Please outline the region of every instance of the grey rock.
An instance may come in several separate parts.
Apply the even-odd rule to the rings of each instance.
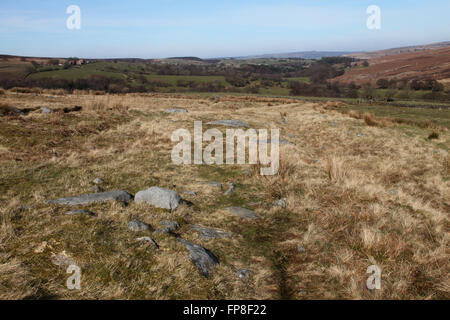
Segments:
[[[151,230],[151,226],[148,224],[138,220],[134,219],[135,220],[130,221],[128,225],[128,228],[133,231],[136,232],[142,232]]]
[[[104,183],[102,182],[104,181],[100,178],[97,178],[93,180],[93,183],[97,185],[100,184]]]
[[[390,190],[387,192],[391,195],[397,195],[398,191],[397,193],[397,190]]]
[[[102,203],[110,201],[119,201],[124,203],[128,203],[132,200],[132,196],[125,191],[121,190],[116,190],[118,191],[113,191],[105,192],[90,194],[67,198],[63,198],[52,200],[47,201],[48,204],[65,205],[71,206],[82,205],[86,205],[96,203]]]
[[[287,140],[281,139],[279,141],[279,145],[295,145],[295,144]],[[268,140],[259,140],[258,143],[261,144],[271,144],[272,142],[272,140],[270,139]]]
[[[136,239],[136,240],[141,242],[145,242],[152,245],[155,249],[159,249],[159,245],[156,242],[156,241],[151,238],[147,236],[143,237],[141,237]]]
[[[40,109],[42,113],[46,113],[47,114],[51,113],[51,110],[45,107],[41,107]]]
[[[236,216],[246,219],[256,219],[260,218],[256,213],[251,210],[240,207],[227,207],[229,208],[225,208],[224,210]]]
[[[253,271],[246,269],[241,269],[236,271],[236,275],[241,279],[246,279],[252,275]]]
[[[81,215],[96,216],[96,214],[88,210],[71,210],[73,211],[69,211],[64,214],[68,215]]]
[[[283,199],[280,199],[272,203],[272,207],[277,207],[286,208],[287,204],[287,199],[285,198],[281,198]]]
[[[221,238],[231,238],[231,234],[223,230],[206,228],[196,225],[190,228],[193,230],[199,232],[201,237],[205,240],[209,240]]]
[[[252,176],[253,174],[251,170],[245,170],[241,172],[243,173],[242,174],[249,176]]]
[[[317,162],[318,164],[319,160],[315,159],[311,161],[316,164]]]
[[[191,191],[185,191],[182,193],[189,195],[196,196],[197,194],[195,192]]]
[[[219,264],[219,262],[216,256],[208,250],[200,246],[187,241],[183,239],[179,238],[178,240],[183,243],[190,254],[190,259],[202,274],[204,277],[209,278],[212,268]]]
[[[249,128],[249,124],[245,122],[236,120],[220,120],[216,121],[208,122],[207,125],[222,125],[232,127],[242,127]]]
[[[188,110],[181,108],[173,108],[165,110],[165,113],[188,113]]]
[[[365,135],[360,133],[356,135],[358,136],[356,137],[363,137]]]
[[[178,222],[174,221],[162,220],[159,224],[163,226],[171,232],[173,232],[180,228],[180,224],[179,226]]]
[[[152,187],[148,189],[140,191],[136,194],[135,199],[135,203],[147,203],[156,207],[166,209],[173,211],[180,205],[184,202],[182,198],[174,191],[157,187]]]
[[[221,183],[212,181],[210,182],[200,182],[197,184],[206,185],[207,185],[218,188],[221,190],[223,189],[223,187]]]
[[[228,191],[225,191],[224,195],[230,195],[234,193],[235,189],[235,187],[236,187],[234,183],[228,183],[228,187],[229,186],[227,190]]]
[[[297,246],[297,251],[301,253],[306,252],[306,250],[301,246],[303,245],[299,244]]]

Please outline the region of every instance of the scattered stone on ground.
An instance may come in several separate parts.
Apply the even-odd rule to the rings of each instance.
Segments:
[[[179,196],[179,194],[174,191],[158,187],[151,187],[151,188],[144,190],[138,192],[135,197],[135,203],[147,203],[156,207],[166,209],[173,211],[180,205],[185,201]]]
[[[223,187],[221,183],[213,181],[209,181],[211,182],[198,182],[198,184],[202,185],[206,185],[218,188],[221,190],[223,189]]]
[[[173,232],[180,228],[180,224],[179,226],[178,222],[174,221],[162,220],[159,224],[163,226],[169,230],[169,231]]]
[[[281,139],[279,141],[279,145],[295,145],[295,144],[287,140]],[[270,139],[268,140],[259,140],[258,143],[261,144],[271,144],[272,142],[272,140]]]
[[[272,203],[272,207],[280,207],[284,209],[285,207],[286,209],[287,203],[287,199],[285,198],[281,198],[283,199],[276,200],[276,201]]]
[[[189,251],[191,260],[205,278],[209,278],[210,274],[212,268],[219,264],[217,257],[211,252],[203,247],[200,246],[187,241],[181,238],[177,239],[183,243],[188,251]]]
[[[221,238],[231,238],[231,234],[223,230],[219,229],[213,229],[202,227],[198,225],[195,225],[191,227],[191,229],[200,233],[201,238],[205,240],[209,240]]]
[[[360,133],[356,135],[358,136],[356,137],[363,137],[365,135],[361,133]]]
[[[130,202],[133,198],[130,194],[125,191],[121,190],[115,190],[117,191],[112,191],[90,194],[77,196],[75,197],[63,198],[52,200],[47,201],[48,204],[65,205],[71,206],[82,205],[86,205],[96,203],[101,203],[111,201],[118,201],[122,202],[126,204]]]
[[[223,189],[223,187],[221,183],[220,182],[212,181],[201,181],[197,184],[207,185],[208,186],[215,187],[221,190]]]
[[[220,120],[216,121],[208,122],[207,125],[222,125],[232,127],[242,127],[249,128],[249,124],[245,122],[236,120]]]
[[[252,176],[253,174],[251,170],[245,170],[241,172],[243,173],[242,174],[249,176]]]
[[[193,191],[187,191],[189,190],[185,191],[182,193],[189,195],[196,196],[197,194]]]
[[[159,249],[159,245],[157,244],[155,240],[147,236],[143,236],[145,237],[140,237],[135,240],[142,242],[145,242],[152,245],[155,249]]]
[[[225,208],[224,210],[236,216],[246,219],[256,219],[261,218],[253,211],[245,208],[239,207],[227,207],[229,208]]]
[[[188,110],[181,108],[173,108],[165,110],[165,113],[188,113]]]
[[[42,113],[48,114],[52,112],[51,111],[50,109],[45,107],[41,107],[40,109]]]
[[[236,187],[234,183],[228,183],[228,187],[227,191],[225,191],[224,195],[230,195],[234,193],[235,187]]]
[[[93,183],[97,185],[100,184],[104,183],[102,182],[104,181],[100,178],[97,178],[93,180]]]
[[[71,210],[73,211],[69,211],[64,214],[68,215],[83,215],[96,216],[96,214],[88,210]]]
[[[241,269],[236,271],[236,275],[241,279],[246,279],[252,275],[253,271],[246,269]]]
[[[397,195],[398,191],[396,190],[390,190],[387,192],[391,195]]]
[[[129,229],[135,232],[140,232],[149,231],[151,230],[151,226],[148,224],[136,219],[135,219],[131,221],[130,221],[128,225]]]
[[[302,246],[301,244],[297,244],[297,251],[301,253],[306,252],[306,251]]]

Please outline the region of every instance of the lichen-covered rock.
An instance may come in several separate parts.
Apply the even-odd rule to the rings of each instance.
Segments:
[[[169,210],[174,211],[177,207],[183,203],[183,199],[181,198],[179,194],[174,191],[158,187],[151,187],[151,188],[144,190],[138,192],[135,197],[135,203],[146,203],[158,208],[168,209]]]

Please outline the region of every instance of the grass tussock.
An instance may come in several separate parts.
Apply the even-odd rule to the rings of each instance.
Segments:
[[[439,131],[435,130],[433,132],[429,134],[428,139],[428,140],[439,139],[440,133]]]

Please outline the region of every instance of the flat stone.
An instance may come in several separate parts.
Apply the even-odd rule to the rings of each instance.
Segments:
[[[46,113],[47,114],[51,113],[51,110],[50,109],[45,107],[41,107],[40,109],[42,113]]]
[[[221,183],[212,181],[210,182],[198,182],[198,184],[202,185],[206,185],[218,188],[221,190],[223,189],[223,187]]]
[[[200,246],[187,241],[183,239],[179,238],[178,240],[183,243],[190,254],[190,258],[191,260],[201,273],[201,274],[207,278],[209,278],[212,268],[219,264],[219,262],[216,256],[208,250]]]
[[[165,110],[165,113],[188,113],[188,110],[181,108],[173,108]]]
[[[206,228],[196,225],[195,225],[190,229],[200,233],[201,238],[205,240],[209,240],[221,238],[231,238],[231,234],[223,230]]]
[[[110,201],[121,201],[119,202],[127,203],[131,201],[133,197],[128,192],[121,190],[113,191],[97,193],[77,196],[75,197],[63,198],[52,200],[47,201],[48,204],[65,205],[72,206],[93,204],[94,203],[102,203]]]
[[[208,122],[207,125],[220,125],[232,127],[242,127],[249,128],[249,124],[245,122],[236,120],[220,120],[216,121]]]
[[[229,208],[225,208],[224,210],[236,216],[246,219],[256,219],[261,218],[253,211],[245,208],[239,207],[227,207]]]
[[[138,220],[134,219],[135,220],[130,221],[128,225],[129,229],[135,232],[140,232],[149,231],[151,230],[151,226],[148,224]]]
[[[279,141],[279,145],[295,145],[295,144],[287,140],[281,139]],[[272,140],[270,139],[268,140],[259,140],[258,143],[261,144],[272,144]]]
[[[81,215],[96,216],[96,214],[88,210],[71,210],[73,211],[69,211],[64,214],[68,215]]]
[[[241,269],[236,271],[236,275],[241,279],[246,279],[252,275],[253,271],[246,269]]]
[[[136,194],[135,199],[135,203],[146,203],[158,208],[167,209],[173,211],[180,205],[185,201],[179,196],[179,194],[174,191],[158,187],[152,187],[148,189],[140,191]]]
[[[156,242],[156,241],[151,238],[147,236],[143,237],[140,237],[135,240],[142,242],[145,242],[152,245],[155,249],[159,249],[159,245]]]

